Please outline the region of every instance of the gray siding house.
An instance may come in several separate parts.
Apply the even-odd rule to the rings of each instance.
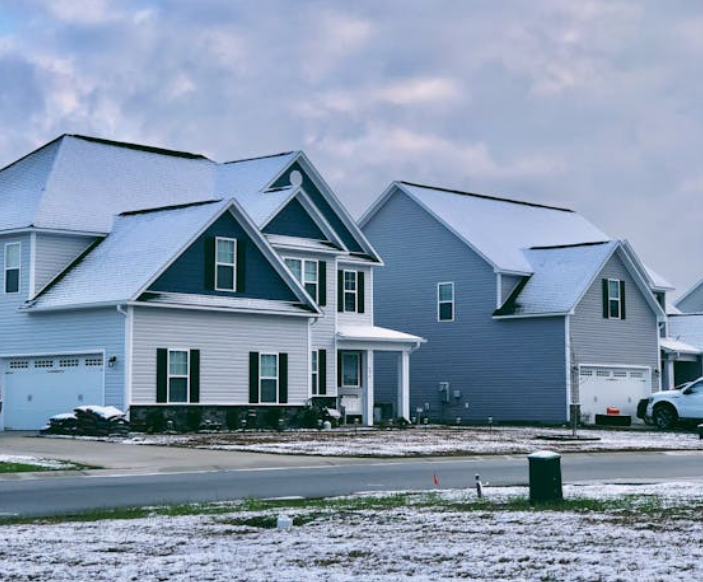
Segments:
[[[569,419],[570,404],[579,402],[586,423],[613,406],[634,419],[638,402],[660,387],[660,338],[665,325],[664,296],[671,287],[643,266],[627,241],[614,240],[572,210],[397,181],[386,190],[359,221],[366,236],[384,258],[385,268],[375,275],[375,315],[377,324],[401,328],[429,342],[411,359],[411,411],[445,421],[535,421],[558,423]],[[376,401],[392,407],[394,363],[380,355],[376,360]]]
[[[409,355],[423,342],[420,337],[375,326],[373,308],[374,278],[383,261],[302,151],[219,164],[201,155],[66,134],[0,171],[0,322],[3,332],[0,336],[0,427],[7,429],[37,429],[52,415],[85,404],[109,405],[128,410],[135,420],[156,414],[181,421],[194,410],[214,419],[253,413],[271,419],[295,413],[312,402],[341,408],[348,417],[372,423],[374,407],[374,352],[389,354],[398,361],[394,397],[400,412],[409,412]]]

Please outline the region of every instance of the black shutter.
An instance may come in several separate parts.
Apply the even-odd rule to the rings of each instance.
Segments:
[[[215,237],[204,237],[204,262],[205,290],[215,290],[215,264],[216,242]]]
[[[320,349],[322,350],[318,350],[318,382],[319,386],[318,393],[320,395],[326,395],[327,391],[327,365],[326,350]]]
[[[626,311],[625,288],[625,282],[621,280],[620,283],[620,290],[621,312],[621,319],[626,319]]]
[[[342,355],[340,351],[337,351],[337,386],[340,387],[342,386]]]
[[[259,402],[259,352],[249,352],[249,402],[254,404]]]
[[[338,270],[337,300],[337,312],[344,312],[344,273],[342,270]]]
[[[278,360],[278,375],[279,393],[278,398],[279,404],[286,404],[288,401],[288,353],[279,353]]]
[[[602,279],[602,283],[603,305],[603,317],[607,319],[609,318],[609,302],[608,283],[608,279]]]
[[[364,313],[365,307],[365,293],[364,272],[360,271],[357,274],[357,313]]]
[[[236,245],[236,291],[243,294],[246,290],[246,241],[238,239]]]
[[[324,261],[319,261],[318,266],[318,306],[326,306],[327,300],[327,263]]]
[[[156,379],[156,403],[166,403],[168,399],[167,395],[168,391],[168,350],[164,348],[157,348],[157,357],[156,366],[157,370]]]
[[[192,349],[190,352],[190,364],[189,368],[190,374],[189,382],[190,386],[189,391],[189,403],[199,403],[200,389],[200,350],[196,349]]]

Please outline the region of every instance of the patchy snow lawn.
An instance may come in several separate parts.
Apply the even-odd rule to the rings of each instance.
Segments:
[[[477,504],[473,491],[448,491],[426,494],[357,497],[317,502],[242,503],[238,505],[202,508],[210,514],[170,516],[154,514],[140,519],[10,525],[0,526],[0,580],[16,582],[34,580],[89,582],[166,581],[278,581],[373,582],[405,580],[428,581],[470,580],[485,581],[495,580],[581,582],[590,581],[674,581],[703,579],[703,546],[699,542],[703,533],[700,512],[703,505],[703,486],[688,483],[644,486],[568,486],[564,492],[574,502],[556,510],[533,510],[524,501],[525,489],[487,489],[489,501]],[[276,517],[283,512],[298,523],[289,532],[275,529]]]
[[[691,433],[673,433],[644,430],[580,430],[579,434],[584,440],[574,441],[550,440],[556,437],[567,436],[571,433],[565,429],[514,427],[486,428],[459,428],[432,427],[403,430],[351,429],[325,431],[253,432],[200,433],[184,435],[139,435],[120,441],[127,444],[161,445],[224,450],[304,455],[375,457],[440,456],[487,454],[520,454],[546,448],[560,452],[659,450],[703,450],[703,441]]]
[[[4,469],[16,467],[21,467],[20,471],[24,472],[30,470],[42,471],[51,470],[69,470],[78,468],[75,464],[65,461],[53,459],[40,458],[32,456],[18,455],[8,455],[0,454],[0,473],[9,472],[14,472]]]

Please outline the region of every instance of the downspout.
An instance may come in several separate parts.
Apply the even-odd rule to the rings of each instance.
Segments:
[[[132,328],[132,310],[128,307],[126,310],[124,305],[118,304],[116,307],[117,312],[125,316],[124,360],[124,370],[123,389],[125,410],[128,420],[130,420],[131,388],[131,358]]]

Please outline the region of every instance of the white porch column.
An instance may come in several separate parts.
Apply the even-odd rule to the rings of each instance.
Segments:
[[[373,414],[374,410],[374,353],[371,349],[365,352],[366,362],[365,370],[366,372],[363,411],[363,422],[365,426],[373,426],[374,420]]]
[[[675,387],[674,360],[669,360],[666,362],[667,384],[667,390],[671,390]]]
[[[409,351],[404,350],[399,354],[398,361],[398,383],[397,406],[398,416],[410,420],[410,393],[409,382],[410,368],[409,363],[410,355]]]

